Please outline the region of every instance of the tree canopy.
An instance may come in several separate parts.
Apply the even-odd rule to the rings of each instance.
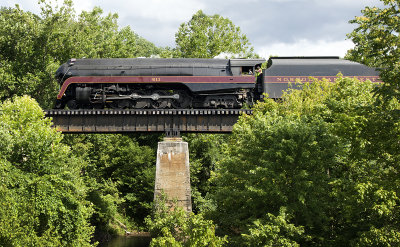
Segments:
[[[223,53],[231,56],[236,54],[240,57],[249,57],[254,56],[253,50],[246,36],[241,32],[240,28],[234,25],[232,21],[219,15],[207,15],[202,11],[200,10],[193,15],[191,19],[186,23],[181,24],[178,31],[175,35],[175,39],[176,45],[181,57],[196,58],[213,58]]]
[[[316,81],[300,90],[294,90],[283,96],[282,102],[267,101],[257,104],[252,116],[243,116],[235,127],[232,138],[212,178],[216,186],[215,192],[208,197],[215,201],[216,207],[209,212],[221,231],[231,237],[231,241],[238,243],[246,243],[250,246],[278,245],[287,246],[393,246],[399,244],[400,228],[398,227],[400,198],[398,185],[400,181],[398,177],[400,156],[398,120],[394,120],[391,111],[399,108],[398,102],[394,99],[387,105],[376,105],[374,97],[374,84],[370,82],[361,82],[354,79],[338,78],[335,84]]]
[[[384,8],[372,7],[367,7],[362,11],[362,15],[349,22],[358,26],[347,36],[353,41],[355,45],[354,49],[351,49],[346,56],[349,59],[363,63],[370,66],[380,68],[382,72],[380,77],[386,82],[379,90],[381,96],[385,98],[395,97],[400,99],[400,93],[399,89],[400,81],[400,46],[399,48],[400,39],[399,35],[400,29],[400,1],[396,0],[381,0],[384,4]]]
[[[0,246],[89,246],[94,229],[88,221],[93,212],[92,206],[86,199],[87,188],[80,174],[81,170],[85,164],[83,160],[73,154],[68,146],[61,143],[62,135],[52,128],[50,119],[45,119],[43,112],[37,103],[31,98],[24,96],[0,103],[0,196],[1,200],[0,215]]]

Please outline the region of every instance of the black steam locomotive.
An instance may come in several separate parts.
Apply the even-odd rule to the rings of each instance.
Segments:
[[[56,77],[61,86],[55,108],[60,109],[67,107],[71,109],[85,108],[90,109],[115,108],[119,109],[164,108],[182,109],[187,108],[242,108],[245,104],[251,105],[266,93],[270,98],[280,98],[283,90],[288,89],[292,85],[301,85],[301,82],[308,82],[310,77],[334,81],[338,73],[342,73],[346,77],[356,77],[361,80],[379,81],[379,74],[375,69],[353,62],[333,57],[277,57],[269,59],[267,69],[263,71],[261,75],[255,76],[256,68],[267,61],[260,59],[165,59],[145,58],[123,59],[71,59],[57,70]]]

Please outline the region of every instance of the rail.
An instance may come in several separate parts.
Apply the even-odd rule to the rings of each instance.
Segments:
[[[231,132],[240,115],[244,114],[251,115],[253,110],[243,109],[144,109],[134,109],[130,110],[45,110],[46,117],[51,117],[53,124],[57,130],[67,133],[119,133],[142,132],[174,132],[227,133]]]

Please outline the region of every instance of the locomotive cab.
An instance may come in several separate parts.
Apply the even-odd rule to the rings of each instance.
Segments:
[[[233,76],[254,76],[255,74],[255,70],[259,65],[261,68],[262,63],[266,62],[265,61],[264,59],[230,59],[231,69]]]

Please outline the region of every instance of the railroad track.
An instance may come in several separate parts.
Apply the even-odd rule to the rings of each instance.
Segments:
[[[244,114],[251,115],[253,110],[243,109],[134,109],[126,110],[82,109],[80,110],[45,110],[46,117],[51,117],[54,125],[58,130],[67,133],[118,133],[141,132],[188,132],[217,133],[228,133],[232,131],[233,127],[240,115]]]
[[[60,115],[231,115],[252,114],[252,110],[246,109],[184,109],[132,109],[128,110],[120,109],[116,110],[110,109],[91,109],[69,110],[65,110],[54,109],[50,110],[45,110],[46,116],[50,117]]]

